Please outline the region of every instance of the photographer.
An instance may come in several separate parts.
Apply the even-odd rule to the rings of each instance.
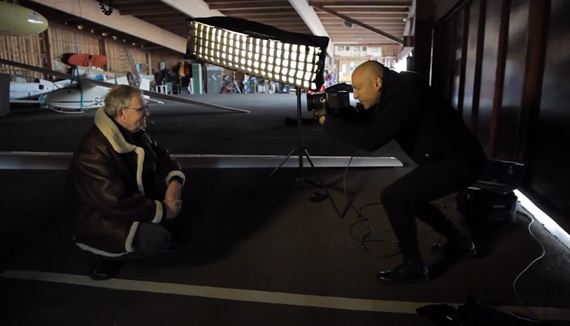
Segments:
[[[365,109],[357,113],[358,118],[345,119],[329,109],[324,108],[314,111],[314,118],[322,124],[327,132],[342,141],[371,152],[394,140],[400,145],[403,150],[418,166],[409,173],[385,188],[380,197],[398,242],[404,262],[391,270],[378,272],[378,281],[403,284],[427,282],[429,278],[427,266],[420,252],[417,232],[416,217],[446,237],[447,243],[439,248],[442,252],[464,255],[475,253],[475,246],[440,210],[430,203],[435,200],[466,188],[477,181],[486,159],[482,146],[452,106],[434,92],[425,78],[413,72],[395,73],[376,61],[366,61],[352,73],[352,84],[355,97]]]

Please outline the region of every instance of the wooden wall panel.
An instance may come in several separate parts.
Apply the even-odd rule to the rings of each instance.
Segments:
[[[108,71],[116,73],[119,75],[124,75],[130,70],[128,66],[127,59],[124,53],[122,46],[116,42],[113,42],[113,40],[105,39],[105,45],[107,60]]]
[[[127,49],[129,50],[135,64],[141,64],[141,73],[146,74],[147,57],[146,56],[147,52],[143,49],[121,43],[117,41],[109,39],[105,39],[106,52],[108,63],[108,71],[116,73],[120,76],[126,74],[130,69],[127,55],[125,51]]]
[[[180,63],[182,54],[171,50],[155,50],[151,52],[151,72],[160,70],[160,62],[164,62],[166,68],[170,69]]]
[[[46,51],[46,33],[30,37],[21,37],[0,35],[0,58],[43,68],[50,68],[48,63],[50,60],[54,70],[67,72],[69,66],[61,62],[61,56],[66,53],[78,53],[101,54],[106,55],[108,60],[107,67],[102,67],[106,70],[118,73],[119,77],[129,71],[128,60],[124,48],[128,48],[135,63],[141,64],[141,74],[147,74],[147,54],[149,50],[125,44],[121,42],[104,38],[98,35],[60,25],[51,24],[47,32],[49,36],[49,51]],[[0,65],[0,72],[34,78],[46,78],[41,74],[32,72],[8,66]],[[158,56],[157,60],[165,60],[169,67],[177,63],[181,55],[171,51]],[[46,57],[50,51],[51,58]]]
[[[101,43],[100,44],[101,38],[95,35],[61,26],[54,25],[50,25],[48,30],[50,37],[51,58],[53,65],[53,69],[59,71],[66,71],[70,67],[60,62],[61,55],[67,53],[79,53],[102,54]]]
[[[45,47],[43,41],[44,33],[29,37],[24,37],[0,35],[0,58],[7,60],[18,62],[34,66],[45,68],[47,63],[45,55]],[[0,73],[14,75],[13,80],[16,80],[16,75],[35,78],[45,78],[42,74],[32,72],[18,68],[4,65],[0,65]],[[21,77],[19,81],[23,81]]]

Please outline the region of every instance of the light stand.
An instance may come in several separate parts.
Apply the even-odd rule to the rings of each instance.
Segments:
[[[291,151],[270,174],[266,179],[270,179],[291,157],[296,151],[298,155],[299,165],[299,174],[297,180],[307,183],[323,190],[324,190],[327,196],[339,218],[343,218],[343,217],[336,204],[332,198],[323,180],[318,173],[316,168],[310,157],[308,151],[303,142],[302,125],[301,89],[297,86],[296,90],[297,104],[297,114],[298,136],[298,142],[297,147],[292,149]],[[304,157],[305,155],[311,166],[313,172],[318,179],[319,183],[306,179],[304,173]]]
[[[301,89],[318,91],[324,83],[324,65],[329,38],[306,34],[289,32],[267,25],[235,17],[190,18],[188,35],[187,54],[190,58],[254,76],[296,87],[297,103],[298,137],[297,147],[293,149],[268,177],[268,179],[297,151],[299,162],[299,180],[308,183],[325,191],[338,216],[342,216],[324,183],[318,174],[314,165],[303,142],[301,108]],[[306,157],[321,184],[305,179],[303,171],[304,156]]]

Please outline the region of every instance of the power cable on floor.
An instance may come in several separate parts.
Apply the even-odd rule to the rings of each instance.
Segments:
[[[529,264],[522,272],[518,274],[513,283],[513,287],[514,293],[518,301],[531,317],[533,320],[538,320],[537,316],[526,306],[518,294],[516,288],[516,284],[520,277],[537,262],[545,256],[546,251],[543,245],[537,238],[532,231],[531,227],[536,221],[533,217],[531,213],[529,212],[523,207],[519,205],[520,208],[525,210],[527,212],[518,211],[522,215],[528,218],[530,222],[528,225],[528,232],[541,247],[542,251],[541,255],[535,259],[531,262]]]
[[[393,257],[400,253],[399,249],[395,254],[384,255],[380,255],[373,252],[366,246],[366,243],[375,242],[381,242],[390,243],[398,245],[398,242],[390,240],[380,239],[367,239],[371,234],[371,229],[368,222],[372,221],[361,213],[365,208],[383,204],[380,202],[376,202],[363,205],[359,210],[355,207],[347,191],[346,184],[346,178],[351,163],[354,157],[352,155],[344,172],[343,181],[343,187],[344,193],[350,206],[357,213],[357,221],[352,224],[349,228],[349,234],[354,240],[359,241],[368,253],[380,257]],[[522,215],[528,218],[530,222],[528,226],[528,232],[541,247],[542,251],[541,255],[535,259],[522,271],[516,277],[512,285],[516,298],[532,319],[538,320],[537,316],[526,306],[518,294],[516,288],[516,284],[521,276],[537,262],[545,256],[546,252],[545,248],[533,233],[531,228],[535,221],[531,214],[519,204],[519,206],[527,212],[518,211]],[[362,223],[366,226],[366,233],[360,238],[358,238],[351,233],[354,226]],[[451,207],[446,206],[445,203],[441,205],[436,205],[442,208],[447,209]]]
[[[369,254],[380,257],[392,257],[397,255],[401,252],[399,250],[395,253],[386,255],[382,255],[375,253],[368,248],[366,244],[373,242],[381,242],[395,244],[397,247],[398,243],[397,241],[382,239],[368,239],[369,236],[371,236],[371,229],[368,222],[372,221],[369,218],[365,217],[363,213],[362,213],[364,209],[374,206],[380,206],[383,204],[381,202],[377,202],[369,203],[364,205],[359,209],[356,208],[347,192],[346,181],[347,174],[351,163],[354,157],[352,155],[344,172],[343,181],[343,188],[345,196],[350,206],[355,212],[357,215],[357,221],[352,224],[349,228],[349,235],[355,240],[360,242],[363,247]],[[352,229],[357,225],[361,223],[365,225],[366,229],[365,234],[361,238],[357,238],[353,233]],[[448,208],[445,203],[442,205],[435,205],[441,208],[447,209]]]

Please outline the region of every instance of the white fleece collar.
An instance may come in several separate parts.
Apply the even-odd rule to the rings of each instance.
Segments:
[[[121,154],[131,152],[135,150],[136,146],[132,144],[128,143],[115,123],[105,112],[103,107],[96,111],[95,118],[95,124],[98,128],[108,140],[116,152]]]

